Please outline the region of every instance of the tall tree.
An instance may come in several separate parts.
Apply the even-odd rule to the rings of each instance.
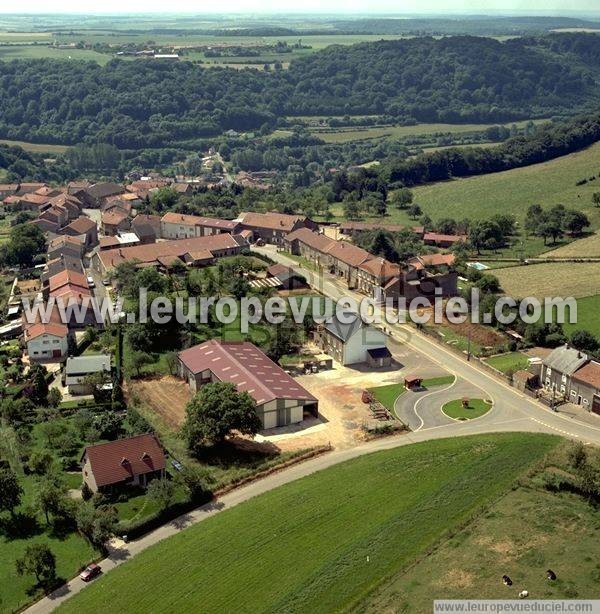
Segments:
[[[235,430],[243,434],[252,435],[256,434],[261,427],[261,422],[256,411],[255,402],[247,392],[238,392],[234,384],[223,382],[215,382],[204,385],[186,406],[186,419],[183,427],[183,431],[189,449],[196,452],[202,447],[220,443]]]
[[[16,474],[11,468],[2,468],[0,471],[0,512],[5,511],[9,511],[13,517],[14,515],[14,511],[20,504],[23,491]]]

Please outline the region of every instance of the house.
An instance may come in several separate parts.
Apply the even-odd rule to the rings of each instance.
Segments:
[[[423,240],[426,245],[434,245],[443,248],[448,248],[457,243],[462,243],[466,242],[467,238],[465,235],[451,235],[429,232],[424,234]]]
[[[154,434],[144,434],[136,436],[86,447],[81,457],[83,481],[93,493],[118,487],[137,486],[146,487],[152,479],[165,478],[166,461],[165,454],[159,441]]]
[[[69,222],[69,216],[68,212],[66,208],[56,204],[50,204],[49,207],[39,214],[38,219],[43,219],[54,223],[59,228],[65,225]]]
[[[267,268],[267,278],[275,278],[279,283],[278,288],[285,290],[293,290],[307,287],[307,283],[304,277],[293,269],[292,268],[282,264],[274,264]]]
[[[127,213],[119,208],[111,208],[102,212],[101,221],[101,228],[104,235],[111,236],[115,236],[121,232],[125,232],[129,230],[131,226],[131,222]]]
[[[81,288],[87,291],[89,288],[86,275],[82,272],[65,268],[65,269],[50,276],[42,284],[44,291],[44,298],[47,299],[49,295],[57,296],[63,287],[69,285]]]
[[[260,417],[263,429],[267,429],[300,422],[304,419],[305,412],[318,416],[318,400],[254,345],[248,342],[224,342],[213,339],[178,353],[179,365],[179,374],[189,385],[192,393],[196,393],[204,384],[217,381],[234,383],[240,392],[248,392],[255,402],[258,415]]]
[[[61,256],[66,255],[75,258],[81,258],[84,252],[84,245],[82,240],[79,236],[61,235],[49,241],[47,250],[48,260],[52,260]]]
[[[123,262],[130,260],[137,260],[140,266],[161,266],[161,260],[178,258],[190,266],[201,266],[212,263],[215,259],[226,256],[238,255],[248,245],[240,236],[227,234],[218,234],[209,236],[172,240],[138,246],[101,250],[92,257],[92,265],[103,277],[109,271]]]
[[[31,362],[55,362],[63,360],[68,355],[68,330],[67,326],[58,322],[51,321],[47,323],[37,322],[30,325],[24,323],[24,339],[27,349],[27,353]]]
[[[120,247],[128,247],[140,244],[140,239],[134,232],[121,232],[115,236],[110,236],[100,237],[99,242],[99,249],[102,250],[112,249]]]
[[[382,331],[364,322],[359,314],[348,314],[350,323],[344,323],[334,314],[331,318],[318,326],[315,341],[323,351],[331,356],[339,363],[345,366],[361,363],[375,363],[379,366],[388,366],[391,362],[391,355],[387,349],[387,337]]]
[[[107,354],[99,354],[97,355],[86,355],[75,357],[69,357],[66,362],[65,369],[65,383],[70,394],[77,395],[93,393],[91,387],[85,382],[85,378],[98,373],[104,374],[108,380],[111,372],[111,357]]]
[[[556,348],[546,357],[542,360],[541,379],[542,386],[548,391],[552,391],[569,399],[569,391],[571,387],[571,378],[575,372],[589,362],[588,356],[584,353],[565,344]]]
[[[589,411],[593,412],[600,415],[600,363],[592,360],[583,366],[577,369],[572,375],[568,400],[582,406]]]
[[[81,258],[69,255],[61,255],[46,262],[45,270],[42,273],[40,279],[42,283],[42,290],[48,286],[50,278],[64,271],[72,271],[84,274],[84,268]]]
[[[357,287],[358,280],[358,267],[365,262],[374,258],[369,252],[357,246],[345,241],[337,241],[315,232],[307,228],[300,228],[286,236],[283,241],[284,248],[295,255],[299,255],[314,263],[318,267],[322,267],[332,274],[344,279],[349,288]]]
[[[16,192],[16,195],[21,196],[29,193],[33,193],[42,188],[47,186],[47,183],[33,182],[24,182],[20,183]]]
[[[0,200],[2,200],[9,196],[16,194],[19,186],[18,184],[0,184]]]
[[[161,237],[161,218],[156,215],[141,214],[134,217],[131,223],[131,230],[140,238],[140,243],[145,244],[154,243],[157,239]]]
[[[42,232],[46,234],[47,236],[56,234],[60,231],[59,226],[56,222],[40,217],[37,218],[27,223],[29,223],[36,226],[40,228]]]
[[[33,211],[40,212],[49,205],[50,198],[46,196],[40,195],[32,192],[21,195],[18,195],[19,199],[19,205],[21,210],[28,210]]]
[[[363,293],[379,302],[385,301],[385,294],[384,289],[390,280],[398,277],[401,273],[401,267],[381,257],[373,257],[359,265],[357,272],[357,289]]]
[[[52,198],[51,198],[49,202],[51,206],[57,206],[66,209],[68,217],[68,222],[78,218],[81,213],[83,203],[77,198],[69,194],[62,193]]]
[[[266,243],[278,245],[283,245],[285,237],[294,231],[300,228],[307,228],[313,230],[317,230],[319,226],[305,216],[299,215],[291,215],[275,212],[264,213],[248,212],[240,214],[237,220],[242,224],[242,228],[253,231],[255,240],[260,239]]]
[[[87,208],[101,208],[106,199],[112,196],[123,194],[126,191],[124,187],[118,184],[110,182],[102,182],[91,185],[78,192],[73,193],[79,198]]]
[[[419,226],[409,227],[401,225],[372,222],[341,222],[338,227],[339,231],[346,236],[353,237],[363,232],[375,230],[383,230],[391,232],[400,232],[408,229],[418,235],[422,238],[424,234],[424,226]]]
[[[171,185],[171,188],[179,194],[185,196],[190,196],[194,194],[195,190],[194,184],[187,182],[176,182]]]
[[[241,224],[235,221],[181,214],[173,212],[167,212],[161,219],[161,236],[166,239],[173,239],[197,237],[223,233],[235,234],[241,230]]]
[[[80,216],[63,228],[63,233],[71,236],[82,237],[83,243],[86,248],[92,248],[98,244],[98,230],[95,222],[88,217],[84,216]]]
[[[530,372],[532,371],[521,369],[523,370],[517,370],[512,376],[513,386],[519,390],[524,391],[536,388],[539,382],[539,378],[537,374]]]

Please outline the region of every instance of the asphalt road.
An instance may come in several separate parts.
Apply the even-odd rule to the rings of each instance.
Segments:
[[[557,434],[600,446],[600,428],[557,414],[469,362],[406,325],[385,325],[393,336],[455,375],[457,379],[452,388],[445,386],[414,395],[412,406],[408,403],[405,411],[413,413],[409,420],[416,431],[397,436],[375,440],[353,448],[334,451],[265,477],[233,491],[169,523],[133,542],[110,549],[110,555],[99,563],[105,573],[156,543],[215,514],[280,486],[318,471],[365,454],[419,442],[448,437],[474,435],[487,433],[525,431]],[[441,404],[450,398],[463,396],[462,391],[472,396],[476,393],[495,402],[493,409],[481,418],[467,421],[449,421],[439,416]],[[300,266],[293,260],[269,247],[255,249],[274,259],[296,269],[306,277],[311,285],[327,296],[337,299],[350,295],[360,299],[361,295],[349,291],[329,275],[320,276]],[[64,601],[85,588],[86,583],[76,578],[29,608],[27,612],[38,614],[51,612]]]
[[[439,344],[410,325],[400,324],[385,324],[386,330],[396,339],[401,341],[457,377],[457,382],[467,382],[472,388],[482,391],[485,397],[494,401],[494,409],[476,421],[478,425],[511,427],[516,422],[521,424],[521,430],[539,430],[579,440],[589,444],[600,445],[600,428],[554,412],[542,404],[500,380],[490,373],[479,368],[476,362],[470,361]],[[337,300],[345,296],[350,296],[358,300],[365,298],[361,294],[347,289],[343,283],[328,273],[317,273],[301,266],[296,261],[279,252],[273,246],[253,247],[253,249],[295,269],[305,277],[311,286],[325,295]],[[432,399],[420,401],[416,411],[428,418],[436,415],[441,403],[437,402],[436,412],[430,406],[435,399],[432,394]],[[416,428],[423,430],[441,426],[433,417]]]

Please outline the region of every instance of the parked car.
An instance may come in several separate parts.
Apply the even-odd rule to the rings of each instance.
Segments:
[[[80,575],[81,580],[88,582],[92,580],[96,577],[101,573],[101,567],[93,562],[83,570]]]
[[[110,279],[106,278],[102,280],[102,284],[105,286],[109,286],[111,283]]]
[[[87,282],[90,288],[94,288],[95,287],[95,283],[93,277],[90,275],[88,275],[87,278]]]

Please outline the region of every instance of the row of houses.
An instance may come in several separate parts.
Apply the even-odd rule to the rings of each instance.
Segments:
[[[555,349],[542,361],[541,378],[542,387],[557,400],[561,399],[579,405],[592,412],[600,414],[600,363],[591,359],[588,355],[581,351],[571,347],[566,344]]]
[[[431,232],[426,232],[424,226],[406,226],[394,224],[386,224],[374,222],[344,222],[337,225],[340,232],[347,237],[355,237],[364,232],[376,230],[386,230],[390,232],[399,232],[409,230],[420,238],[425,245],[433,246],[441,248],[448,248],[458,243],[464,243],[467,239],[467,235],[460,235],[446,234]]]
[[[454,296],[457,292],[457,273],[452,268],[455,256],[436,254],[437,258],[430,258],[426,256],[415,258],[402,266],[373,255],[358,246],[345,241],[337,241],[306,228],[301,228],[287,235],[284,240],[284,248],[292,254],[305,258],[316,266],[342,279],[350,289],[356,289],[379,302],[389,299],[396,301],[403,296],[409,301],[419,296],[434,297],[437,291],[443,296]]]

